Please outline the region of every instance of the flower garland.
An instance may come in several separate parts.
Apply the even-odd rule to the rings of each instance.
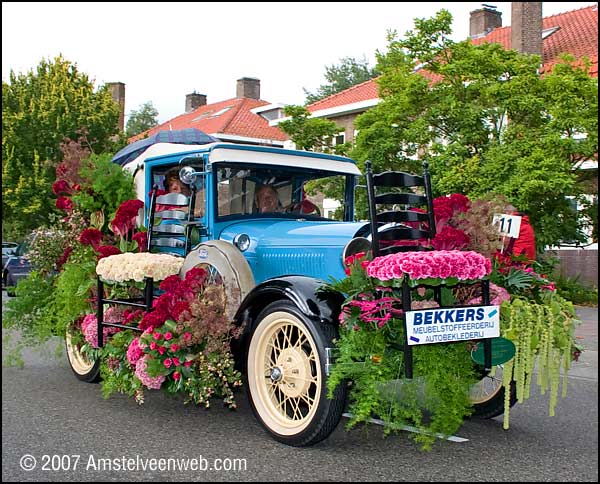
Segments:
[[[141,282],[147,277],[159,281],[163,280],[172,275],[179,273],[184,261],[182,257],[175,256],[167,254],[154,254],[145,252],[133,253],[128,253],[112,255],[100,259],[96,267],[96,273],[105,281],[119,282],[132,281]]]

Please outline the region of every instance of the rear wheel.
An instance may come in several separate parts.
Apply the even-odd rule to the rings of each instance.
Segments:
[[[502,385],[503,371],[503,365],[498,365],[492,369],[490,373],[486,375],[476,384],[470,390],[470,398],[474,408],[473,417],[489,419],[504,414],[505,387]],[[510,406],[512,407],[517,402],[516,393],[516,387],[514,381],[511,381],[510,390]]]
[[[100,381],[100,359],[94,359],[90,358],[81,351],[81,343],[77,341],[81,336],[76,332],[80,332],[75,324],[71,324],[67,329],[65,336],[65,343],[69,364],[74,374],[79,380],[90,383],[95,383]]]
[[[317,323],[308,318],[289,301],[276,301],[265,308],[258,317],[250,341],[247,356],[247,390],[254,413],[261,424],[277,441],[294,446],[306,446],[314,444],[328,437],[338,424],[343,412],[347,390],[344,385],[339,385],[330,401],[327,396],[325,365],[326,361],[325,348],[332,346],[336,331],[333,326]]]

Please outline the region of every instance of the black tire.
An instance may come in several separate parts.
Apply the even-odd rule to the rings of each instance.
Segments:
[[[505,389],[502,383],[502,370],[503,366],[499,365],[495,369],[493,376],[490,374],[483,374],[481,379],[477,386],[481,391],[476,391],[474,387],[471,393],[471,397],[473,404],[473,412],[472,417],[486,419],[490,419],[502,415],[504,412]],[[510,390],[510,407],[514,406],[517,402],[515,381],[511,381]]]
[[[316,322],[307,317],[290,301],[277,301],[267,306],[258,316],[251,335],[247,355],[247,393],[255,416],[271,436],[278,441],[291,446],[309,446],[325,439],[335,430],[342,416],[347,394],[347,385],[339,385],[330,401],[327,397],[326,373],[325,368],[326,360],[325,347],[333,347],[332,339],[338,335],[335,326]]]
[[[89,383],[98,383],[100,380],[100,364],[101,362],[99,358],[95,360],[91,361],[85,356],[81,352],[77,344],[72,343],[71,334],[72,327],[70,325],[67,329],[65,337],[65,344],[68,361],[72,371],[79,380]]]
[[[16,294],[14,290],[15,289],[9,289],[10,286],[14,288],[16,285],[12,278],[11,274],[7,274],[6,277],[6,281],[5,285],[8,298],[9,297],[16,297]]]

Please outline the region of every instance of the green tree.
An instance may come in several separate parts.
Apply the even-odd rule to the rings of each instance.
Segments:
[[[22,237],[31,229],[48,222],[50,214],[56,211],[52,185],[55,179],[55,168],[62,158],[60,145],[65,138],[78,139],[83,133],[90,144],[88,148],[94,152],[102,152],[116,149],[120,107],[113,99],[108,86],[102,86],[95,92],[93,83],[86,74],[79,72],[76,66],[59,55],[53,61],[42,60],[37,67],[26,74],[16,74],[11,70],[8,83],[2,82],[2,188],[3,236]]]
[[[281,122],[278,126],[282,131],[286,133],[295,144],[297,149],[319,151],[328,153],[333,152],[341,154],[340,150],[344,150],[344,145],[337,146],[333,145],[332,141],[343,129],[334,122],[326,119],[310,117],[311,113],[304,106],[288,105],[284,109],[284,114],[291,118]]]
[[[151,101],[148,101],[140,106],[139,111],[133,110],[132,111],[126,126],[126,135],[128,138],[141,133],[153,127],[158,125],[157,117],[159,113],[154,107]]]
[[[346,155],[352,143],[333,145],[333,138],[344,129],[334,122],[326,119],[310,117],[310,112],[303,106],[287,105],[283,113],[291,118],[282,122],[277,126],[286,133],[295,144],[297,149],[310,150],[341,155]],[[311,195],[318,191],[328,198],[339,200],[343,199],[344,187],[341,179],[337,178],[333,180],[324,180],[312,182],[307,185],[308,191]]]
[[[381,76],[378,80],[381,103],[357,118],[355,125],[359,131],[353,156],[361,163],[370,158],[376,172],[392,169],[420,172],[422,160],[429,163],[436,195],[459,192],[476,199],[490,192],[503,193],[512,204],[528,214],[535,229],[539,247],[565,239],[582,240],[583,219],[575,214],[567,196],[581,197],[584,185],[577,182],[577,165],[583,159],[597,158],[598,130],[597,80],[588,75],[587,66],[577,67],[567,57],[550,72],[539,75],[540,58],[506,50],[498,44],[486,43],[476,46],[468,40],[456,43],[449,39],[452,16],[444,9],[430,19],[415,19],[415,31],[410,31],[400,40],[394,32],[388,33],[388,52],[377,54]]]
[[[356,85],[376,77],[379,73],[377,69],[372,69],[368,66],[368,62],[364,57],[360,61],[350,57],[340,58],[340,64],[325,67],[325,78],[328,82],[322,85],[313,93],[303,88],[306,98],[306,104],[308,105],[342,91]]]

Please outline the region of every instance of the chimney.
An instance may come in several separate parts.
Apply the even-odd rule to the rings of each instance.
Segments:
[[[194,91],[193,93],[186,95],[185,108],[185,113],[188,113],[196,109],[197,107],[207,105],[207,96],[203,94],[199,94]]]
[[[542,56],[542,2],[511,2],[511,48],[521,53],[530,54],[534,54]]]
[[[492,30],[502,26],[502,13],[496,10],[496,7],[491,5],[482,4],[483,8],[470,12],[470,38],[474,39],[480,37],[487,35]]]
[[[125,84],[121,82],[109,82],[107,84],[111,92],[113,100],[119,103],[121,108],[119,117],[118,126],[121,132],[124,131],[125,102]]]
[[[259,100],[260,98],[260,80],[256,78],[244,77],[237,80],[236,97],[241,98],[249,98]]]

